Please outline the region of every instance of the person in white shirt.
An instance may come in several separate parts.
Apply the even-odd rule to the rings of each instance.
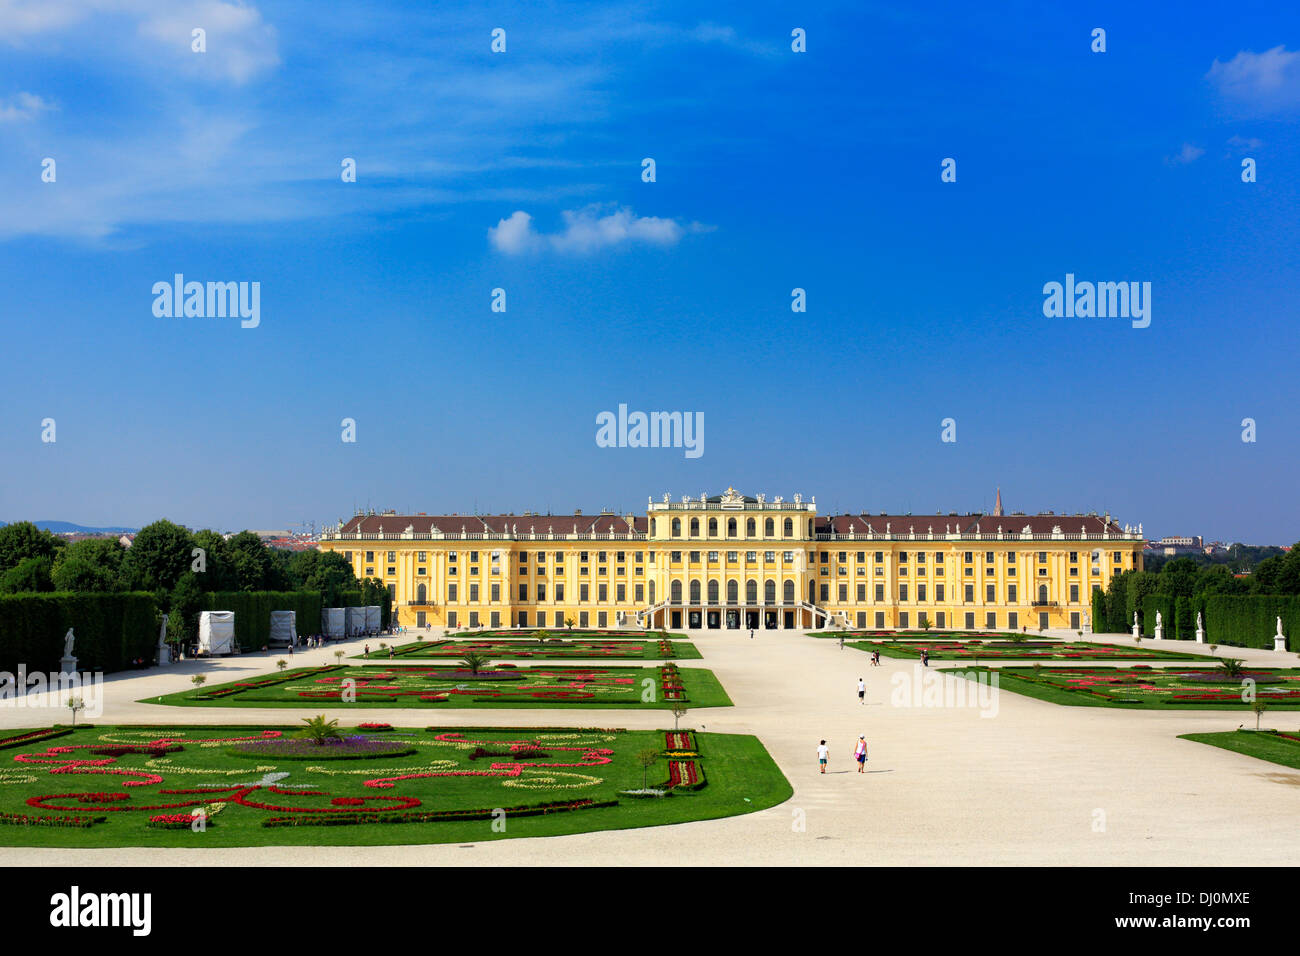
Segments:
[[[865,705],[865,683],[864,679],[860,677],[858,683],[858,696],[861,704]]]
[[[818,757],[821,774],[826,774],[829,751],[826,740],[822,739],[818,748]]]

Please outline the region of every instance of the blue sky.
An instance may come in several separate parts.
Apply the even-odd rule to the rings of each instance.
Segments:
[[[648,496],[744,491],[815,496],[821,511],[964,511],[991,508],[999,484],[1008,510],[1106,511],[1149,532],[1281,544],[1299,539],[1300,399],[1297,354],[1300,15],[1273,3],[1089,4],[1069,13],[1034,4],[930,5],[923,16],[882,4],[690,3],[351,5],[137,0],[0,2],[0,276],[6,359],[0,389],[0,517],[137,525],[159,517],[230,530],[336,520],[358,506],[416,511],[641,510]],[[1124,318],[1044,318],[1042,286],[1069,273],[1096,281],[1151,281],[1152,325],[1136,330]],[[178,273],[199,281],[260,281],[262,321],[154,317],[152,286]],[[596,414],[618,408],[703,412],[705,451],[596,447]],[[792,288],[807,289],[807,313],[790,311]],[[1257,160],[1258,182],[1241,182],[1242,157]],[[340,181],[342,158],[356,158],[357,183]],[[508,312],[490,311],[491,289],[506,289]],[[939,181],[943,158],[957,159],[957,182]],[[957,442],[940,442],[941,420],[957,420]],[[1090,52],[1092,28],[1106,29],[1106,53]],[[642,158],[657,160],[657,182],[641,182]],[[790,50],[793,28],[807,30],[807,53]],[[341,442],[341,419],[357,421],[357,442]],[[206,29],[207,52],[191,52],[193,27]],[[57,160],[57,182],[41,182],[43,158]],[[1240,441],[1245,417],[1257,420],[1257,442]],[[506,53],[489,50],[496,27],[506,29]],[[40,441],[44,418],[56,420],[56,442]]]

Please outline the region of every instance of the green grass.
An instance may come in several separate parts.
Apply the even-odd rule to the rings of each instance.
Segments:
[[[1225,732],[1190,734],[1180,735],[1180,738],[1210,745],[1267,761],[1293,769],[1300,769],[1300,739],[1289,739],[1269,731],[1237,730]],[[1291,736],[1300,738],[1300,730]]]
[[[1145,669],[1102,667],[1044,667],[1039,672],[1029,667],[981,667],[950,669],[950,673],[972,679],[985,672],[999,675],[999,688],[1060,705],[1158,710],[1181,709],[1239,711],[1251,714],[1251,704],[1241,700],[1242,685],[1238,683],[1208,683],[1195,679],[1203,675],[1216,675],[1223,672],[1215,668],[1189,668]],[[1281,677],[1280,683],[1260,683],[1255,690],[1269,710],[1300,710],[1300,670],[1249,668],[1246,673],[1264,677]],[[1205,699],[1208,694],[1227,697],[1232,699]],[[1090,681],[1086,686],[1071,681]]]
[[[473,677],[449,664],[415,666],[402,664],[335,665],[293,669],[146,699],[139,702],[184,706],[330,708],[520,708],[551,707],[669,709],[679,699],[690,709],[733,705],[712,671],[698,668],[677,668],[684,698],[669,698],[671,680],[664,680],[663,670],[676,667],[672,663],[653,667],[545,665],[491,668],[523,675],[520,680],[494,680]],[[354,681],[355,700],[345,700],[346,680]],[[649,690],[654,700],[642,701]]]
[[[1215,659],[1210,656],[1097,643],[1031,639],[1022,642],[1000,640],[991,644],[969,641],[955,642],[946,640],[898,642],[883,640],[850,642],[847,646],[870,653],[877,650],[883,655],[893,658],[920,659],[922,648],[928,648],[932,661],[947,660],[973,661],[1006,659],[1075,660],[1176,660],[1209,662]]]
[[[482,653],[495,660],[540,659],[583,659],[592,660],[611,659],[665,660],[698,659],[702,656],[696,645],[688,641],[668,641],[669,653],[663,654],[660,641],[578,639],[572,640],[556,637],[543,643],[536,640],[521,640],[517,636],[513,639],[480,638],[422,641],[404,644],[392,648],[395,658],[410,659],[456,659],[471,651]],[[373,645],[369,659],[359,654],[351,659],[388,660],[389,650]]]
[[[203,741],[295,729],[259,725],[232,727],[84,727],[59,738],[0,749],[0,813],[105,818],[88,828],[0,825],[0,845],[66,847],[198,847],[463,843],[664,825],[744,814],[776,805],[790,798],[792,788],[756,736],[731,734],[693,734],[706,785],[695,791],[677,790],[662,800],[621,797],[618,791],[642,787],[642,769],[635,756],[647,748],[662,754],[647,774],[651,787],[668,780],[665,732],[558,728],[400,728],[375,735],[410,742],[418,752],[409,756],[312,762],[236,756],[223,741],[203,747]],[[580,799],[618,804],[533,816],[504,814],[504,833],[488,819],[396,823],[358,822],[332,826],[262,826],[267,818],[324,819],[332,814],[300,812],[335,808],[352,813],[419,801],[408,812],[509,808]],[[31,753],[56,762],[90,754],[83,750],[49,755],[47,748],[145,744],[165,738],[180,740],[180,749],[164,753],[133,752],[117,755],[103,769],[135,771],[135,775],[53,772],[62,764],[18,763],[14,757]],[[191,806],[155,810],[133,809],[175,803],[212,805],[224,801],[204,832],[153,829],[146,824],[153,814],[190,812]],[[539,749],[546,756],[469,758],[478,741],[494,752],[516,742]],[[365,787],[364,781],[422,772],[452,775],[391,781],[391,788]],[[205,788],[229,788],[214,794],[168,794],[161,791]],[[123,795],[107,801],[83,803],[80,794]],[[29,806],[31,798],[40,798],[53,809]],[[335,804],[338,799],[365,802],[356,806]],[[462,739],[438,740],[449,733]],[[267,774],[288,774],[268,781]]]

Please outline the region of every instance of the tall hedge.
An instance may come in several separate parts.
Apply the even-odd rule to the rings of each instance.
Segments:
[[[1175,601],[1175,637],[1180,640],[1194,641],[1196,636],[1196,618],[1198,610],[1204,615],[1205,606],[1207,595],[1202,594],[1191,596],[1179,596]]]
[[[1108,624],[1107,620],[1106,597],[1105,592],[1098,588],[1091,593],[1091,618],[1093,631],[1097,633],[1107,633]]]
[[[137,660],[153,664],[161,617],[154,595],[144,592],[95,593],[53,592],[49,593],[0,596],[0,669],[14,673],[20,663],[30,671],[57,672],[63,655],[64,637],[70,627],[74,632],[74,653],[81,671],[113,672],[135,666]]]
[[[1300,597],[1275,595],[1208,595],[1205,600],[1205,619],[1207,642],[1223,645],[1271,649],[1276,628],[1276,618],[1280,615],[1290,651],[1300,649]]]
[[[1161,615],[1165,639],[1172,639],[1175,627],[1174,600],[1170,595],[1156,593],[1146,595],[1142,600],[1142,611],[1141,628],[1143,635],[1154,636],[1156,627],[1157,611]]]
[[[215,592],[205,595],[204,609],[233,611],[235,615],[235,632],[236,642],[242,650],[258,650],[269,642],[270,612],[280,610],[295,611],[297,632],[303,636],[318,633],[321,628],[321,597],[318,591],[267,592]]]

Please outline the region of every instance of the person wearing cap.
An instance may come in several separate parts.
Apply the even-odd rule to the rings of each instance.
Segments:
[[[860,735],[854,751],[854,757],[858,764],[858,772],[863,774],[867,757],[867,746],[864,736]]]

